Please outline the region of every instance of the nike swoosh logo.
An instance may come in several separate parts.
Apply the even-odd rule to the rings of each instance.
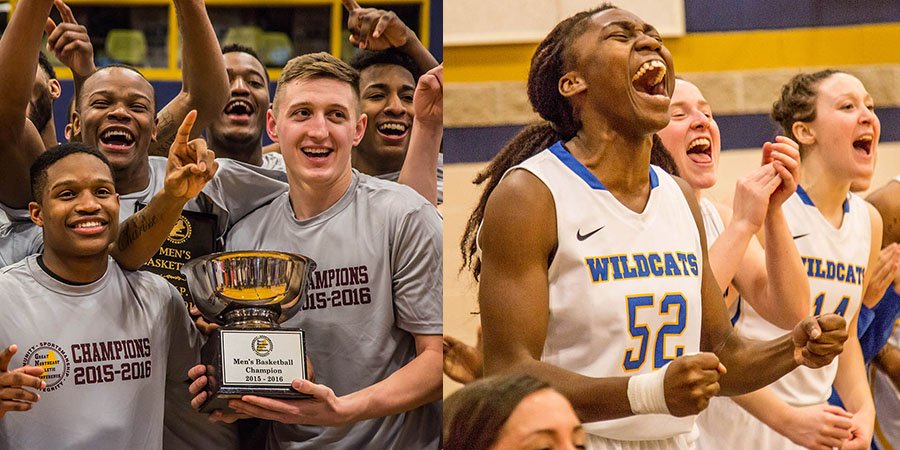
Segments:
[[[605,226],[601,226],[601,227],[588,233],[583,235],[580,232],[580,228],[576,233],[576,237],[579,241],[583,241],[604,228],[605,228]]]
[[[793,237],[794,240],[804,237],[810,234],[811,233],[804,233],[806,234],[801,234]]]

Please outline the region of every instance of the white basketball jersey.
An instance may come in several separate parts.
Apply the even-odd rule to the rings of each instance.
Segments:
[[[672,177],[657,167],[650,168],[651,192],[643,213],[634,213],[613,197],[593,174],[558,143],[517,166],[534,174],[550,189],[555,203],[558,234],[558,247],[549,268],[549,320],[542,361],[591,377],[616,377],[649,373],[662,367],[677,356],[698,353],[700,344],[702,250],[698,229],[682,192]],[[695,417],[677,418],[667,415],[641,415],[621,419],[583,424],[589,433],[619,440],[641,440],[662,439],[691,431]]]
[[[810,285],[811,303],[810,314],[838,313],[847,319],[848,326],[860,308],[863,285],[863,277],[871,249],[871,229],[869,213],[865,202],[858,196],[850,193],[844,203],[844,215],[840,229],[834,228],[813,204],[804,190],[798,186],[797,192],[786,201],[782,207],[796,246],[802,258]],[[830,364],[820,369],[799,367],[769,386],[781,399],[794,406],[804,406],[825,402],[831,394],[831,389],[837,370],[838,358]],[[735,327],[745,336],[752,339],[768,340],[784,335],[786,331],[766,321],[747,303]]]

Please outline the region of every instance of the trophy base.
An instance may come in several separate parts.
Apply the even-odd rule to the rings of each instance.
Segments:
[[[271,398],[288,399],[298,399],[311,398],[311,395],[298,392],[289,387],[287,388],[256,388],[236,387],[222,386],[215,394],[207,390],[210,396],[204,404],[202,404],[199,410],[202,413],[209,413],[218,409],[224,412],[233,412],[227,403],[233,399],[239,399],[245,395],[253,395]]]
[[[298,392],[291,387],[292,380],[297,378],[308,379],[305,351],[305,336],[303,330],[294,328],[262,329],[246,329],[226,326],[212,332],[201,352],[201,363],[206,366],[208,400],[199,408],[200,412],[209,413],[216,409],[231,411],[227,404],[230,399],[238,399],[245,395],[253,395],[273,398],[292,399],[310,398],[310,395]]]

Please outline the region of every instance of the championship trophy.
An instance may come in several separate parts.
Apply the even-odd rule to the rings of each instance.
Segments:
[[[315,262],[307,257],[295,254],[270,251],[237,251],[211,254],[193,259],[182,267],[181,271],[185,276],[196,306],[207,321],[222,325],[211,333],[201,352],[201,361],[206,367],[208,399],[201,407],[200,412],[210,412],[215,409],[227,410],[227,401],[247,394],[278,398],[305,398],[310,396],[291,389],[291,383],[294,378],[307,379],[304,330],[294,328],[282,328],[278,325],[294,316],[301,307],[307,285],[307,276],[315,267]]]

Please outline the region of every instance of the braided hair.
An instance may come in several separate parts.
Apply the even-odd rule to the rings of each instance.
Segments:
[[[572,57],[570,49],[574,40],[587,29],[588,19],[598,12],[616,7],[606,3],[592,9],[575,14],[559,23],[539,45],[532,58],[527,85],[527,95],[534,110],[545,120],[525,128],[509,141],[491,161],[485,170],[478,174],[473,182],[477,185],[487,183],[476,207],[469,218],[460,246],[463,258],[462,270],[470,269],[477,281],[480,275],[481,263],[477,255],[477,233],[483,218],[486,204],[492,192],[508,169],[519,164],[557,141],[572,139],[581,128],[581,122],[576,116],[571,105],[558,91],[558,83],[571,65]]]

